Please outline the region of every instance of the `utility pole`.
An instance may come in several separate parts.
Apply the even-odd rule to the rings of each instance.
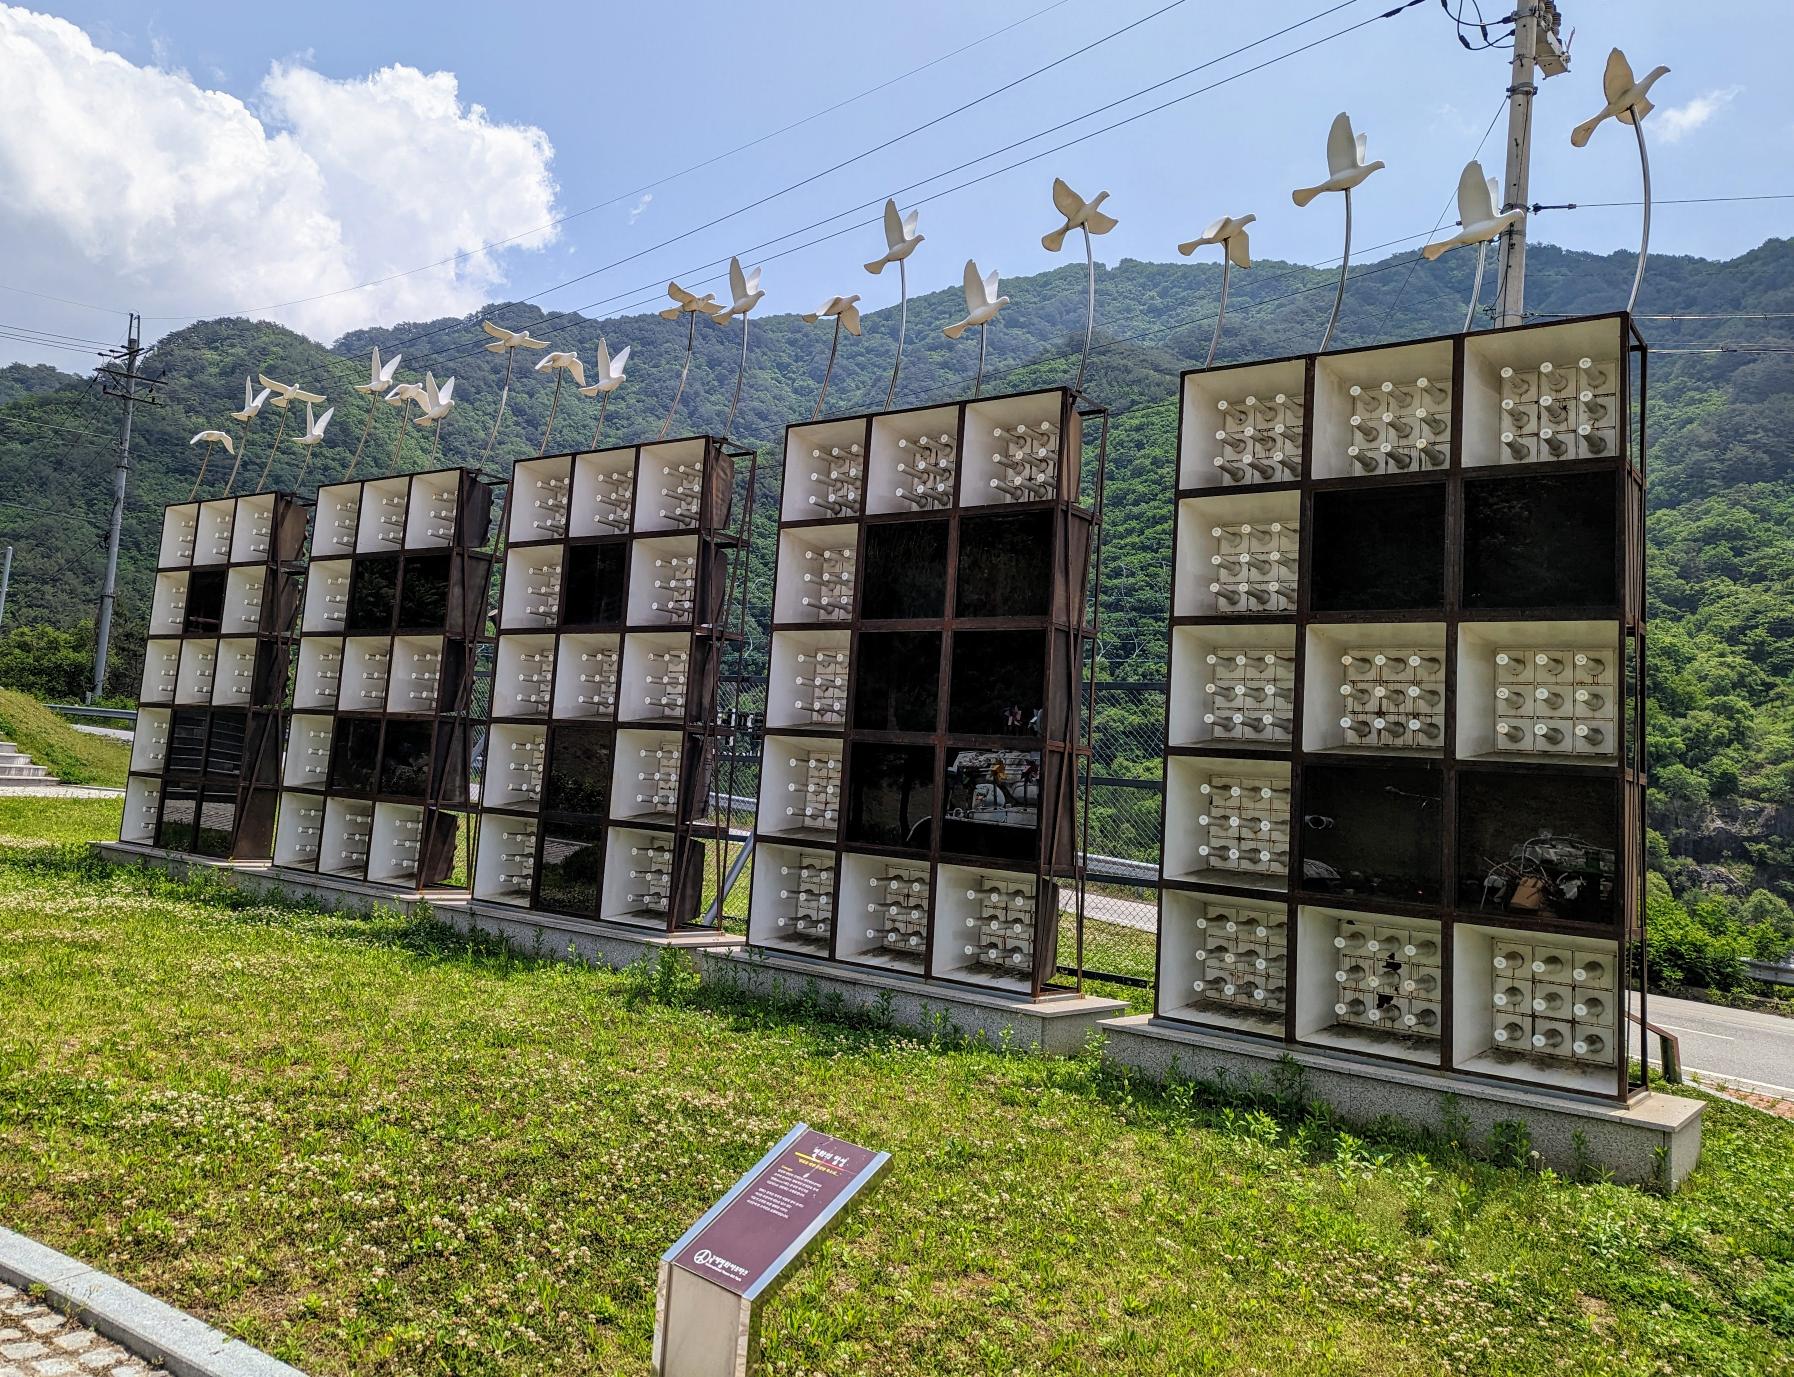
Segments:
[[[125,367],[103,366],[97,371],[111,381],[103,385],[104,394],[124,401],[122,434],[114,474],[114,495],[109,532],[105,573],[98,612],[93,684],[87,698],[88,703],[103,695],[112,618],[116,597],[117,571],[130,465],[130,446],[135,404],[140,400],[150,405],[161,405],[151,390],[139,393],[137,385],[154,383],[139,373],[137,366],[142,353],[140,314],[130,313],[127,343],[122,353],[113,353],[113,358],[123,358]]]
[[[13,555],[13,547],[9,545],[5,547],[3,562],[0,562],[0,628],[3,628],[4,615],[10,580],[10,571]]]
[[[1568,71],[1569,52],[1559,39],[1561,19],[1553,0],[1520,0],[1514,16],[1513,53],[1508,91],[1509,109],[1503,211],[1526,208],[1529,203],[1529,170],[1532,129],[1532,103],[1537,91],[1535,69],[1546,78]],[[1501,256],[1500,293],[1496,324],[1502,327],[1521,324],[1523,315],[1527,223],[1522,219],[1505,232]]]

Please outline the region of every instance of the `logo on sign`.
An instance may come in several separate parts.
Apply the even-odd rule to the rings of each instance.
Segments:
[[[692,1255],[692,1261],[695,1265],[709,1269],[727,1277],[738,1280],[745,1278],[748,1274],[748,1269],[718,1255],[708,1248],[702,1248]]]

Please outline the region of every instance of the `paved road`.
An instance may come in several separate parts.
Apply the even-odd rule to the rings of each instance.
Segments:
[[[1650,1022],[1677,1035],[1685,1071],[1701,1073],[1794,1099],[1794,1019],[1653,995],[1647,1000]]]

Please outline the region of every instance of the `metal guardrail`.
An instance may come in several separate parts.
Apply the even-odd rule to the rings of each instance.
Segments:
[[[89,719],[104,722],[114,722],[134,726],[138,715],[136,709],[123,709],[101,708],[83,705],[50,703],[46,705],[52,711],[62,716],[76,720]]]
[[[1678,1085],[1684,1082],[1678,1037],[1660,1026],[1647,1022],[1636,1011],[1628,1010],[1626,1016],[1629,1021],[1636,1024],[1658,1039],[1660,1060],[1663,1078],[1669,1083]]]

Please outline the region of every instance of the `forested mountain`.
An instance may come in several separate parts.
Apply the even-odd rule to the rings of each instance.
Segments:
[[[1639,307],[1651,343],[1649,437],[1653,718],[1657,822],[1678,855],[1794,889],[1794,495],[1794,354],[1668,353],[1691,345],[1794,342],[1794,242],[1777,239],[1728,262],[1664,256],[1652,260]],[[355,331],[328,349],[275,325],[232,318],[200,322],[161,339],[143,366],[163,378],[162,407],[139,407],[120,587],[123,659],[139,645],[161,507],[191,489],[200,455],[186,440],[240,404],[244,373],[260,371],[325,392],[338,411],[304,486],[343,475],[370,409],[350,385],[365,377],[368,348],[404,354],[400,376],[455,375],[458,406],[433,456],[431,433],[401,424],[396,408],[375,404],[359,473],[478,462],[498,403],[503,358],[483,351],[482,314],[590,357],[600,335],[632,349],[628,384],[613,398],[604,438],[614,444],[658,434],[675,385],[687,327],[646,314],[604,320],[506,303],[474,316]],[[1162,674],[1177,374],[1206,351],[1220,276],[1216,265],[1127,261],[1098,271],[1099,325],[1086,391],[1111,408],[1103,652],[1115,678]],[[77,378],[16,366],[0,370],[0,542],[17,545],[8,622],[74,627],[91,618],[101,569],[118,406]],[[1474,258],[1459,252],[1427,265],[1404,253],[1355,268],[1337,341],[1347,345],[1450,332],[1461,324]],[[830,347],[830,327],[772,314],[756,320],[736,435],[762,444],[763,512],[770,517],[782,427],[810,415]],[[1072,266],[1002,284],[1012,301],[991,331],[986,391],[1068,382],[1083,327],[1084,268]],[[1267,259],[1234,277],[1222,361],[1298,353],[1315,345],[1331,302],[1332,275]],[[898,406],[958,396],[970,388],[977,340],[946,341],[939,328],[963,313],[957,286],[912,301]],[[1529,249],[1528,310],[1544,316],[1613,310],[1625,300],[1633,258]],[[830,414],[881,407],[898,327],[895,309],[867,316],[863,338],[843,337],[827,403]],[[697,351],[674,433],[720,427],[734,380],[741,329],[698,322]],[[506,417],[486,467],[496,473],[538,448],[548,416],[553,378],[529,370],[537,356],[520,356]],[[597,405],[564,389],[554,429],[557,449],[590,441]],[[256,486],[279,421],[271,407],[251,429],[242,485]],[[272,483],[291,485],[304,452],[284,442],[273,461]],[[217,454],[206,491],[220,489],[230,461]],[[1128,769],[1129,736],[1115,732],[1116,769]],[[768,542],[759,542],[757,590],[764,600]],[[1711,869],[1682,877],[1728,885],[1732,874]]]

